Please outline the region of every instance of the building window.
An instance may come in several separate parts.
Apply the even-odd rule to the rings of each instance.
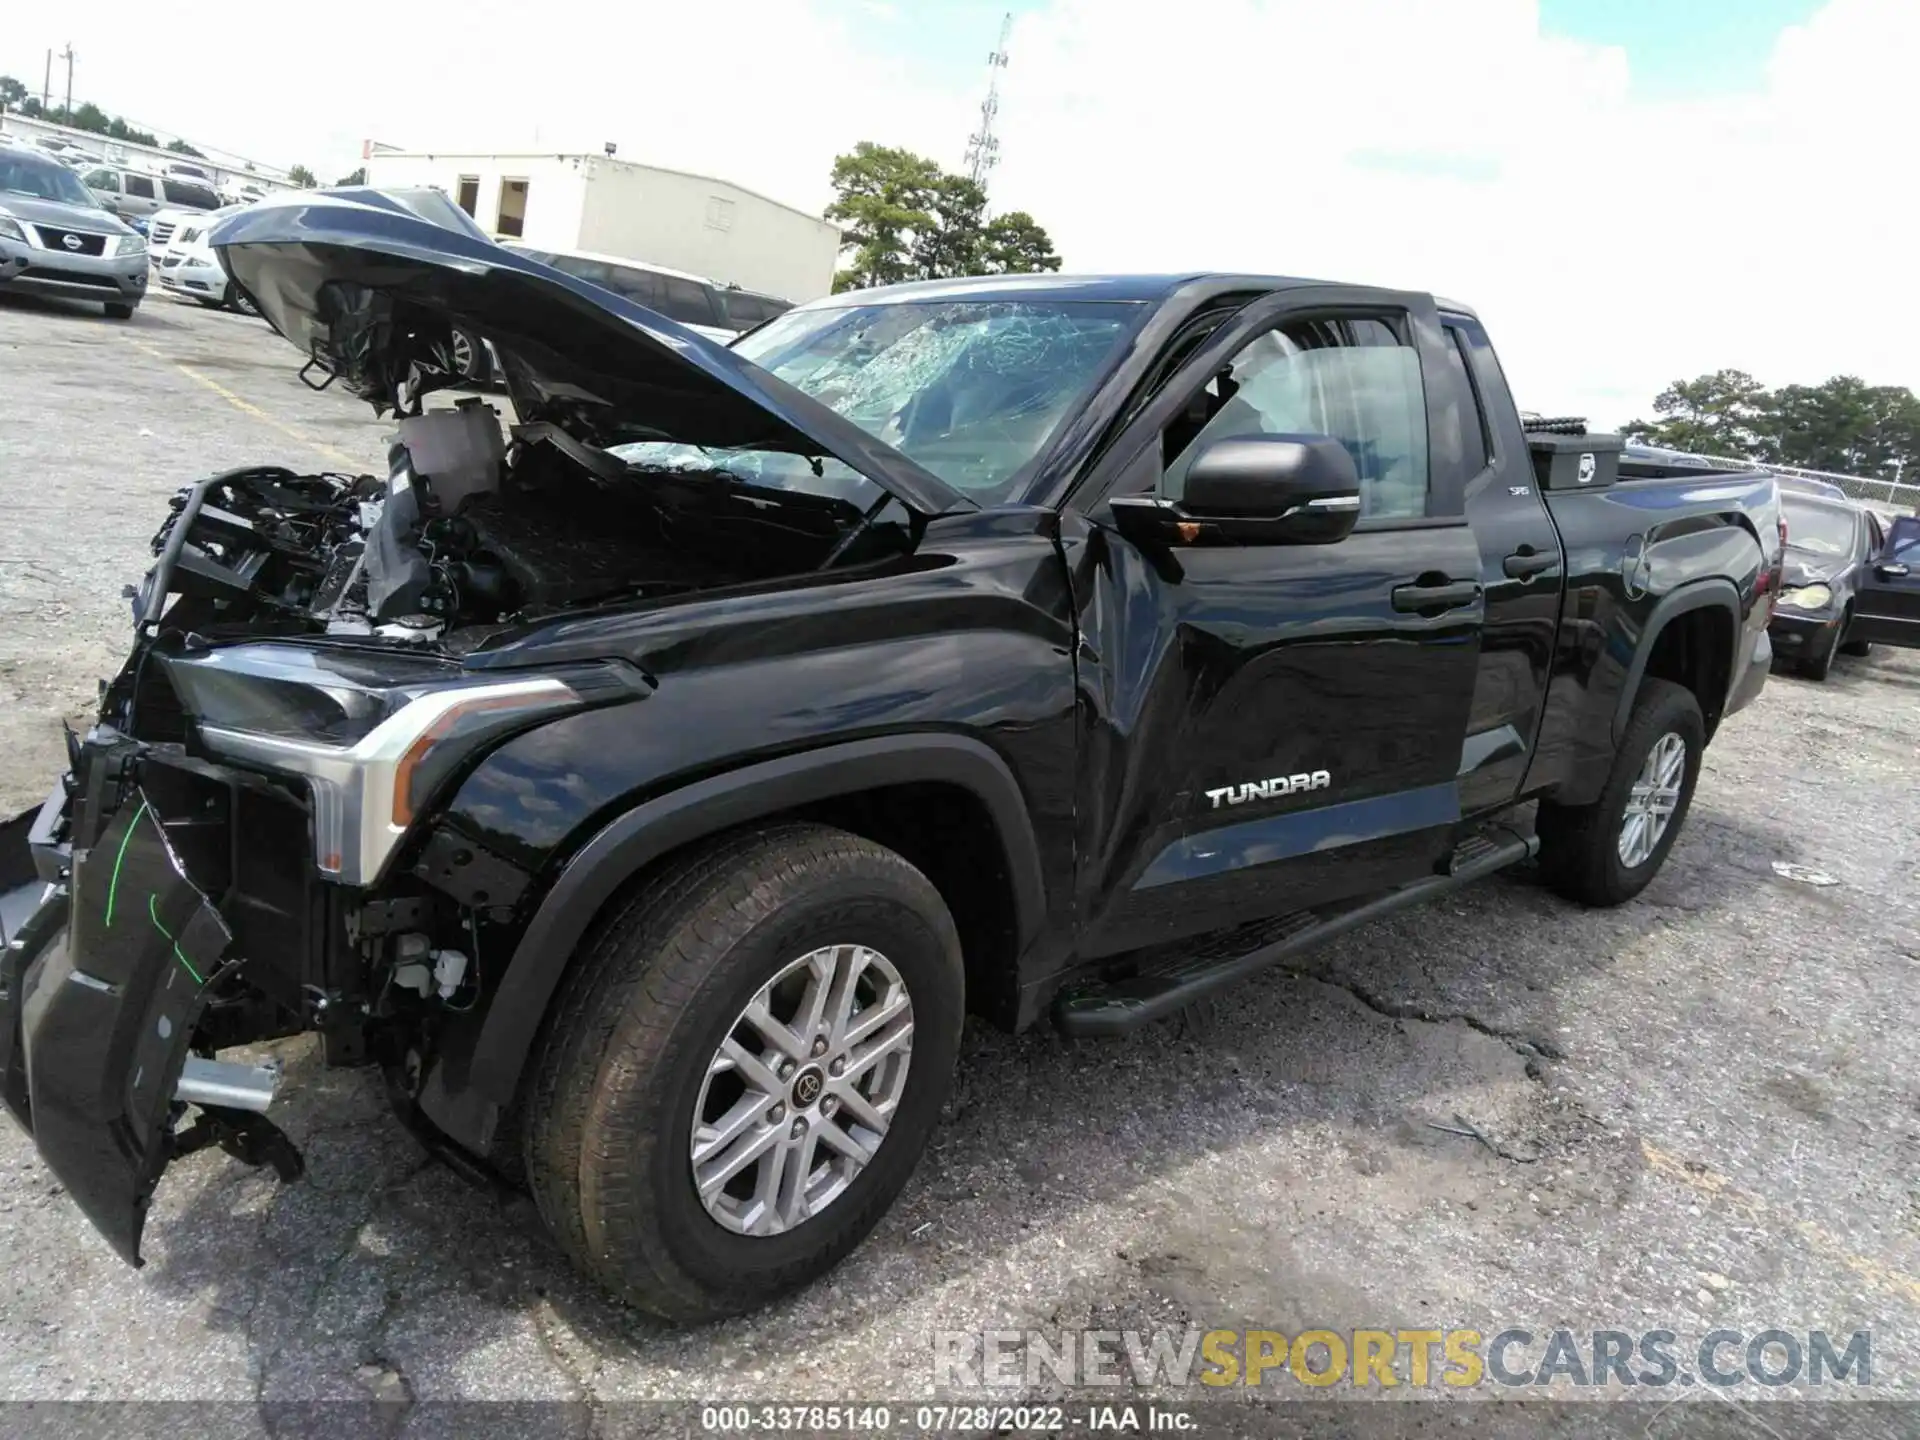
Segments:
[[[478,175],[463,175],[457,178],[457,205],[471,217],[475,215],[477,210],[479,186],[480,181]]]
[[[733,221],[735,204],[732,200],[719,196],[710,196],[706,208],[705,223],[708,228],[724,231],[730,231]]]
[[[529,188],[529,180],[523,179],[503,179],[499,186],[498,215],[495,231],[501,235],[517,238],[523,236]]]

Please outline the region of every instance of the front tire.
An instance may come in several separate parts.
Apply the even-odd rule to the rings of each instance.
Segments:
[[[127,320],[132,318],[135,312],[135,306],[113,302],[104,303],[104,312],[107,317],[118,320]]]
[[[565,980],[539,1049],[527,1106],[524,1159],[535,1202],[564,1249],[587,1274],[628,1302],[675,1322],[696,1322],[744,1312],[808,1283],[838,1263],[871,1231],[904,1186],[931,1132],[951,1081],[964,1009],[964,975],[957,932],[937,889],[900,855],[842,830],[799,824],[725,838],[674,863],[598,926]]]
[[[1835,622],[1823,648],[1803,661],[1801,667],[1802,673],[1807,679],[1817,682],[1824,682],[1828,676],[1842,639],[1845,625],[1843,621]]]
[[[1657,874],[1683,826],[1697,780],[1705,743],[1704,724],[1697,700],[1687,689],[1668,681],[1649,679],[1643,683],[1607,782],[1598,800],[1584,806],[1562,806],[1542,801],[1537,823],[1542,871],[1551,887],[1568,898],[1595,907],[1616,906],[1637,895]]]

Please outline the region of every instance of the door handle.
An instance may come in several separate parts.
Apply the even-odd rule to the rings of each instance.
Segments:
[[[1542,572],[1553,568],[1558,562],[1557,551],[1540,552],[1530,545],[1523,544],[1515,551],[1506,556],[1503,561],[1503,571],[1509,578],[1527,580]]]
[[[1481,585],[1475,581],[1451,581],[1443,578],[1430,583],[1414,583],[1394,587],[1390,593],[1393,609],[1404,612],[1439,611],[1471,605],[1481,596]]]

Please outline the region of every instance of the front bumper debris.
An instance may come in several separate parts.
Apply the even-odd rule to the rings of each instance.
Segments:
[[[144,1218],[159,1175],[178,1150],[174,1133],[176,1094],[211,980],[232,940],[221,914],[188,877],[144,791],[135,787],[89,847],[72,849],[62,878],[35,877],[43,896],[0,957],[0,1083],[8,1109],[31,1133],[46,1164],[122,1258],[137,1265]],[[45,870],[59,793],[31,824],[30,849]],[[18,871],[18,854],[0,864],[0,874]],[[5,837],[18,843],[17,821]]]

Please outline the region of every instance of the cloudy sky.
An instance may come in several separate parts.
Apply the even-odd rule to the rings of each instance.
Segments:
[[[1738,365],[1772,385],[1855,372],[1875,383],[1920,384],[1920,287],[1909,273],[1908,203],[1920,126],[1920,2],[1891,0],[1015,0],[994,204],[1033,212],[1074,270],[1238,268],[1433,290],[1475,304],[1490,325],[1523,405],[1615,424],[1642,412],[1668,379]],[[412,148],[598,150],[718,174],[798,204],[823,205],[831,157],[861,138],[907,146],[959,166],[1005,0],[735,0],[430,4],[348,0],[222,28],[158,23],[153,7],[98,0],[57,20],[31,6],[0,37],[0,70],[39,87],[46,48],[75,48],[75,94],[138,123],[275,164],[306,163],[327,181],[353,168],[367,137]]]

